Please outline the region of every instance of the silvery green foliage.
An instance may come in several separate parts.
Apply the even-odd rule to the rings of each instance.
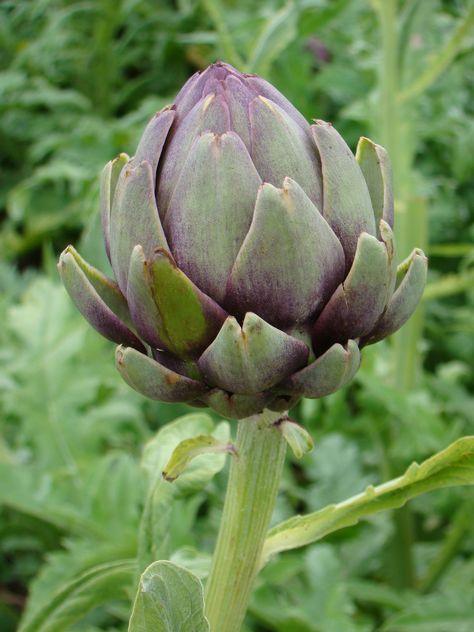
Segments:
[[[267,408],[284,411],[302,396],[316,398],[328,395],[350,381],[360,365],[360,347],[378,341],[400,328],[416,308],[426,280],[426,258],[418,248],[397,269],[393,233],[393,196],[389,159],[384,149],[365,138],[360,139],[355,157],[332,125],[318,120],[311,126],[278,90],[256,75],[244,75],[225,63],[218,63],[193,76],[180,91],[174,104],[157,113],[147,126],[133,158],[122,154],[104,168],[101,184],[102,223],[106,250],[115,275],[115,282],[87,264],[70,245],[61,256],[59,267],[63,282],[80,311],[98,331],[118,344],[117,367],[128,385],[153,399],[207,406],[228,417],[243,418]]]

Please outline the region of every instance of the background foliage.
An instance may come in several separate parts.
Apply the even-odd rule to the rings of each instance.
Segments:
[[[425,458],[463,434],[474,434],[474,185],[474,8],[471,0],[298,0],[293,3],[246,0],[4,0],[0,5],[0,323],[0,629],[15,630],[22,615],[22,631],[125,631],[140,566],[164,554],[204,577],[222,506],[225,477],[212,459],[171,491],[164,482],[154,505],[150,472],[139,464],[143,446],[167,422],[189,411],[185,407],[146,402],[122,383],[113,366],[113,347],[92,331],[73,308],[58,281],[55,266],[57,254],[69,242],[79,243],[85,258],[106,269],[97,217],[98,174],[104,163],[121,151],[131,152],[148,117],[171,100],[190,73],[220,58],[270,79],[307,116],[332,120],[353,147],[361,134],[389,146],[397,179],[400,253],[421,242],[429,243],[430,279],[422,311],[400,337],[364,351],[363,366],[352,386],[322,401],[305,400],[291,414],[311,431],[317,447],[300,462],[289,459],[274,521],[318,509],[402,472],[411,461]],[[260,577],[248,619],[248,630],[287,632],[461,632],[474,629],[474,504],[471,488],[437,492],[412,502],[408,508],[369,519],[302,551],[285,553],[269,564]],[[158,531],[147,534],[156,547],[149,561],[139,542],[150,525],[141,517],[144,506],[162,518]],[[207,422],[198,416],[175,428],[186,436],[188,426]]]

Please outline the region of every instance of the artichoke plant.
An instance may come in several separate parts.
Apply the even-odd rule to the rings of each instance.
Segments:
[[[311,126],[281,93],[259,76],[243,74],[227,64],[217,63],[191,77],[179,93],[174,104],[159,111],[147,125],[133,158],[123,154],[106,165],[101,178],[102,223],[105,246],[116,280],[112,280],[86,263],[70,245],[61,255],[59,269],[68,293],[86,319],[104,336],[119,344],[116,355],[118,370],[129,385],[149,398],[210,407],[230,418],[243,418],[265,409],[285,410],[301,397],[319,398],[335,391],[352,379],[360,364],[360,348],[384,338],[400,328],[414,310],[420,298],[426,278],[426,257],[418,248],[396,269],[393,233],[393,200],[390,163],[385,149],[364,137],[360,139],[355,157],[331,123],[318,120]]]

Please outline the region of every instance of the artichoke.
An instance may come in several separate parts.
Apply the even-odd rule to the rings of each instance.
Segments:
[[[384,148],[362,137],[355,156],[331,124],[318,120],[311,126],[281,93],[260,77],[241,73],[226,63],[217,63],[191,77],[179,93],[174,104],[158,112],[146,127],[133,159],[124,154],[107,164],[101,178],[102,223],[105,246],[115,277],[113,281],[84,261],[71,245],[60,255],[59,269],[64,285],[81,313],[99,333],[119,344],[116,354],[117,368],[130,386],[151,399],[210,407],[226,417],[239,419],[266,409],[285,410],[301,397],[319,398],[335,391],[352,379],[360,364],[360,348],[388,336],[402,326],[419,303],[426,277],[426,257],[418,248],[396,269],[393,237],[393,199],[390,163]]]

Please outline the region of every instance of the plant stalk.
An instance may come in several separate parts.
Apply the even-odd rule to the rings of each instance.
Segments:
[[[410,118],[399,102],[400,78],[399,36],[398,29],[399,5],[398,0],[386,0],[377,5],[379,17],[382,51],[380,73],[380,107],[379,130],[382,143],[387,149],[391,158],[394,176],[396,221],[395,227],[398,256],[401,260],[408,255],[413,246],[413,240],[418,238],[418,232],[414,234],[412,207],[411,202],[413,195],[412,167],[414,142],[410,130]],[[408,506],[396,511],[394,518],[394,536],[388,548],[388,572],[394,585],[400,588],[409,588],[414,584],[413,534],[411,510]],[[416,314],[393,339],[394,382],[401,391],[408,392],[414,387],[418,364],[418,342],[422,325],[422,315]],[[421,227],[423,220],[419,220],[416,227]],[[395,465],[389,461],[390,470]]]
[[[418,140],[417,135],[417,99],[448,67],[460,50],[465,38],[474,25],[474,6],[470,7],[444,46],[411,85],[403,90],[403,53],[400,49],[401,40],[399,32],[401,3],[397,0],[374,1],[380,22],[382,56],[381,57],[379,119],[381,140],[388,150],[392,160],[396,197],[396,241],[399,259],[404,259],[416,245],[427,251],[428,241],[428,209],[425,197],[417,193],[419,187],[414,166]],[[421,369],[420,343],[422,336],[424,320],[423,306],[419,306],[414,315],[393,338],[393,348],[394,382],[401,393],[408,394],[416,387]],[[389,551],[390,573],[393,583],[400,588],[413,588],[415,584],[415,566],[413,554],[413,521],[410,507],[406,506],[394,515],[395,534]],[[400,464],[391,463],[394,470],[398,470]]]
[[[269,525],[277,496],[286,450],[286,442],[276,422],[286,414],[267,411],[239,421],[235,446],[237,454],[232,458],[224,507],[218,538],[206,587],[205,608],[212,632],[238,632],[241,628],[251,595],[253,583],[258,570],[264,541]]]

